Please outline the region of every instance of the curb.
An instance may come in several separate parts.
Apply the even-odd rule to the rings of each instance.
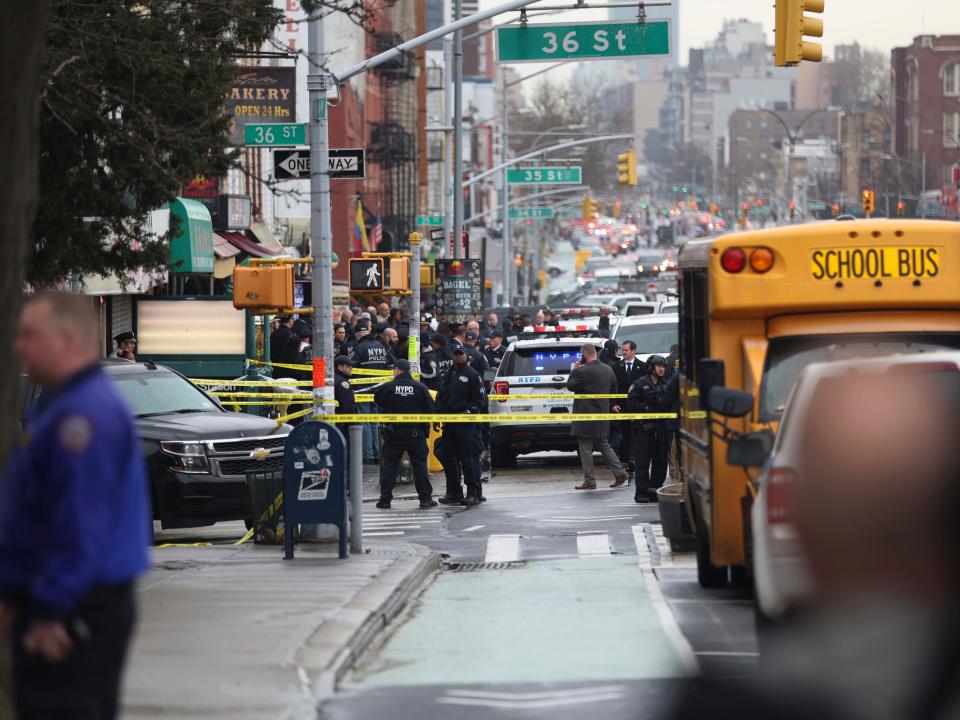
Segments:
[[[325,700],[332,697],[344,676],[382,631],[386,629],[404,609],[412,596],[441,568],[441,555],[423,546],[409,544],[412,554],[419,555],[420,559],[413,571],[408,573],[377,608],[371,611],[332,660],[310,680],[306,669],[298,665],[297,669],[305,695],[309,695],[309,701],[298,709],[290,708],[285,718],[315,718],[318,706]]]

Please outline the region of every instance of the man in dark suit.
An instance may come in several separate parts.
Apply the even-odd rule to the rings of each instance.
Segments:
[[[621,346],[622,356],[621,362],[614,369],[618,384],[618,393],[626,394],[631,386],[646,373],[646,363],[636,357],[636,343],[631,340],[625,340]],[[629,422],[623,422],[621,427],[620,444],[616,449],[626,468],[631,472],[633,464],[632,441],[632,435]],[[612,402],[612,408],[614,412],[620,412],[625,406],[625,399]]]

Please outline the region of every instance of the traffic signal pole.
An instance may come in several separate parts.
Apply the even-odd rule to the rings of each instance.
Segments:
[[[309,95],[311,166],[310,186],[311,200],[312,299],[315,313],[312,343],[317,386],[313,388],[313,418],[332,410],[332,404],[325,405],[324,398],[333,398],[333,359],[332,232],[329,165],[329,130],[326,99],[327,91],[357,75],[379,66],[428,43],[486,19],[534,4],[538,0],[508,0],[428,32],[363,61],[333,76],[324,69],[325,58],[323,9],[318,8],[308,15],[308,47],[307,56],[309,65],[307,82]],[[462,168],[454,168],[454,178],[462,177]],[[460,193],[460,216],[462,221],[462,193]],[[455,182],[454,188],[459,188],[459,182]]]
[[[511,255],[512,240],[509,213],[509,199],[508,166],[504,163],[501,175],[502,237],[503,289],[503,297],[502,304],[507,307],[511,307],[511,293],[512,281],[515,276],[515,272]],[[505,68],[501,68],[502,90],[502,121],[501,158],[505,163],[509,158],[509,99],[508,92],[509,86],[507,82]]]
[[[463,149],[462,87],[463,35],[462,30],[458,29],[454,32],[453,49],[453,78],[454,90],[453,101],[454,105],[453,128],[454,147],[453,152],[453,174],[455,191],[453,201],[453,258],[460,258],[464,249],[462,245],[463,217],[464,208],[463,199],[463,191],[458,187],[463,175],[462,153]],[[462,0],[454,0],[454,21],[460,20],[462,16]]]

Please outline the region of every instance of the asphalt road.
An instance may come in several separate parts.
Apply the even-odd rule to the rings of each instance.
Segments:
[[[421,594],[400,624],[367,653],[335,697],[319,709],[319,717],[340,720],[375,717],[414,718],[562,717],[567,718],[656,718],[668,716],[672,696],[681,690],[685,678],[704,670],[731,677],[750,673],[756,660],[752,605],[741,591],[702,591],[697,585],[692,555],[673,555],[659,531],[658,507],[632,503],[632,488],[607,490],[602,468],[598,477],[599,490],[586,493],[572,489],[581,476],[574,455],[547,454],[522,458],[518,470],[497,474],[486,487],[488,502],[476,508],[421,511],[413,500],[396,500],[390,512],[365,508],[364,536],[376,544],[378,535],[427,545],[445,556],[444,571]]]

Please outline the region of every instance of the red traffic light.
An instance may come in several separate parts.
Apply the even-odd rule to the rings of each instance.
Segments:
[[[757,199],[756,201],[756,205],[759,207],[763,207],[763,203],[762,199]]]

